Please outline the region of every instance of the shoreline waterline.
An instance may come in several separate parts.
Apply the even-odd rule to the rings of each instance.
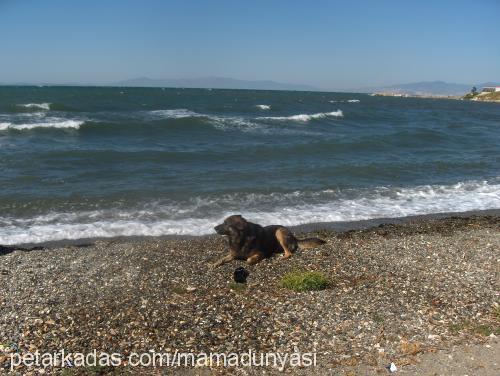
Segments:
[[[500,208],[496,209],[478,210],[469,211],[435,213],[397,217],[378,218],[350,221],[328,222],[321,222],[307,223],[288,227],[298,234],[305,233],[323,231],[329,231],[344,232],[354,230],[366,230],[384,224],[389,224],[394,225],[407,223],[415,221],[422,221],[438,219],[443,219],[455,217],[465,218],[475,216],[489,216],[500,217]],[[84,247],[92,244],[97,241],[107,241],[115,243],[123,243],[138,242],[157,239],[160,240],[180,240],[207,239],[217,237],[214,231],[214,234],[196,235],[178,235],[172,234],[156,236],[139,235],[127,236],[101,237],[96,237],[73,239],[66,239],[33,243],[29,243],[9,244],[10,247],[20,247],[27,248],[31,247],[58,248],[68,246]],[[252,217],[247,219],[252,222]]]

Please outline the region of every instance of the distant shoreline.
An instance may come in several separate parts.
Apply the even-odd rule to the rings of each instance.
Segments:
[[[467,98],[466,95],[456,96],[458,95],[451,95],[447,96],[443,95],[421,94],[423,95],[400,93],[378,92],[376,93],[369,94],[370,96],[379,97],[390,97],[401,98],[434,99],[442,99],[457,100],[475,102],[500,103],[500,99],[481,98],[481,95],[471,98]]]
[[[383,97],[387,97],[408,98],[412,98],[433,99],[449,99],[458,100],[462,99],[463,96],[451,95],[446,95],[418,94],[396,93],[384,92],[378,92],[369,94],[370,96],[379,97],[377,96]]]
[[[461,100],[494,103],[500,103],[500,100],[494,99],[472,99],[464,98],[466,94],[462,95],[420,94],[399,93],[391,92],[376,92],[349,90],[330,90],[318,88],[303,89],[297,88],[244,88],[222,87],[213,87],[203,86],[199,87],[189,86],[185,87],[181,86],[130,86],[115,84],[74,84],[70,83],[66,84],[26,84],[22,83],[16,84],[12,84],[0,83],[0,88],[6,88],[10,87],[19,88],[24,87],[47,88],[96,88],[119,89],[130,89],[137,90],[141,89],[180,90],[198,90],[243,91],[281,92],[292,92],[315,93],[353,95],[359,95],[377,97],[412,98],[413,99],[438,99]]]

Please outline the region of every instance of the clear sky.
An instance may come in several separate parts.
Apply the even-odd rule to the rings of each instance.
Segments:
[[[327,89],[339,89],[432,80],[441,80],[466,84],[500,80],[500,0],[317,0],[199,0],[0,0],[0,82],[104,83],[145,76],[153,78],[190,78],[208,76],[221,76],[249,80],[271,80],[288,83],[308,84]]]

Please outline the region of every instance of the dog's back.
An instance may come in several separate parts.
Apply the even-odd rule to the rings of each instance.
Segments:
[[[221,265],[234,259],[246,259],[248,264],[254,264],[265,258],[270,257],[273,253],[280,252],[284,252],[284,259],[291,257],[294,252],[301,248],[305,249],[315,247],[325,243],[323,240],[317,238],[297,239],[290,230],[286,227],[279,225],[262,226],[245,220],[241,215],[233,215],[226,218],[222,224],[215,226],[215,230],[219,234],[228,236],[230,249],[230,253],[215,263],[215,266]]]
[[[256,248],[262,252],[267,258],[276,252],[283,252],[285,247],[292,252],[296,252],[299,248],[304,249],[314,248],[326,243],[324,240],[317,238],[313,238],[297,239],[294,235],[287,227],[280,225],[275,225],[263,226],[250,222],[248,222],[252,229],[251,233],[257,239]]]
[[[270,256],[274,253],[278,251],[283,251],[281,246],[277,238],[276,234],[278,230],[285,227],[278,225],[271,225],[263,227],[263,237],[261,245],[262,245],[262,250],[264,254],[265,252],[266,258]]]

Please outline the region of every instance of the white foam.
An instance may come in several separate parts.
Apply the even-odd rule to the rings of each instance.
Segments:
[[[206,115],[196,113],[196,112],[188,110],[189,109],[166,109],[164,110],[157,110],[149,111],[148,113],[153,116],[155,117],[162,118],[171,118],[178,119],[176,118],[198,117],[205,117]]]
[[[74,129],[78,129],[85,122],[81,120],[71,120],[59,118],[48,118],[47,120],[42,122],[26,123],[19,124],[7,123],[0,123],[0,130],[11,130],[9,129],[18,130],[29,130],[37,128],[59,128]]]
[[[260,105],[256,105],[256,107],[262,110],[270,110],[271,108],[271,106],[270,105],[258,104]]]
[[[3,130],[7,130],[12,124],[13,123],[4,122],[0,122],[0,131]]]
[[[138,208],[126,210],[112,209],[70,213],[52,213],[32,218],[17,219],[0,216],[0,244],[15,244],[48,241],[52,240],[141,235],[154,236],[174,234],[187,235],[199,235],[213,233],[213,227],[229,214],[240,213],[250,220],[265,225],[273,224],[296,225],[307,223],[349,221],[388,217],[400,217],[434,213],[494,209],[500,208],[500,177],[491,181],[473,181],[447,185],[420,186],[409,188],[397,188],[381,187],[370,190],[359,191],[355,194],[333,190],[326,190],[314,192],[300,192],[261,194],[228,194],[215,197],[197,197],[186,203],[150,203]]]
[[[351,103],[357,103],[361,101],[358,99],[349,99],[347,100],[331,100],[328,102],[333,103],[346,103],[344,102]]]
[[[308,115],[297,115],[289,117],[266,117],[248,118],[240,116],[223,116],[200,113],[187,109],[174,109],[156,110],[136,113],[146,115],[150,120],[165,119],[198,118],[203,118],[216,129],[222,131],[233,131],[235,130],[248,133],[275,134],[311,134],[306,131],[301,130],[277,128],[258,121],[264,119],[273,120],[288,120],[305,121],[310,120],[302,118],[305,116],[311,119],[332,116],[342,116],[342,111],[340,110],[333,112]],[[257,105],[257,107],[264,106],[267,110],[268,105]]]
[[[283,134],[292,135],[300,135],[319,136],[320,132],[315,132],[308,129],[296,129],[293,127],[278,127],[254,121],[241,117],[208,116],[207,118],[214,128],[221,131],[239,131],[245,133],[261,134],[272,135],[276,134],[285,135]]]
[[[26,113],[20,114],[15,115],[15,118],[21,120],[26,119],[39,118],[43,118],[47,117],[47,113],[45,112],[34,112],[30,113]]]
[[[198,113],[187,109],[169,109],[167,110],[159,110],[149,111],[146,113],[154,119],[175,119],[195,117],[196,118],[204,118],[215,128],[221,130],[229,130],[252,131],[265,127],[250,120],[242,117],[232,116],[221,116]]]
[[[283,120],[287,121],[288,120],[306,122],[314,119],[318,119],[330,117],[343,117],[343,113],[340,109],[332,112],[323,113],[309,114],[301,114],[283,117],[261,117],[257,119],[272,120],[283,121]]]
[[[242,117],[206,116],[213,127],[219,130],[238,130],[244,132],[261,132],[266,133],[267,130],[269,130],[265,125],[259,124]]]
[[[18,106],[26,108],[36,108],[46,110],[50,110],[50,103],[30,103],[26,104],[19,104]]]
[[[282,217],[281,223],[288,225],[295,225],[307,223],[348,221],[409,216],[435,213],[465,211],[493,209],[500,208],[500,183],[490,184],[485,181],[460,183],[448,186],[422,186],[411,188],[394,189],[382,187],[366,193],[362,197],[333,199],[329,202],[299,205],[290,209],[285,217],[280,211],[271,211],[267,213],[254,213],[264,223],[271,223],[274,219]],[[321,194],[328,194],[326,190]]]

